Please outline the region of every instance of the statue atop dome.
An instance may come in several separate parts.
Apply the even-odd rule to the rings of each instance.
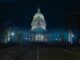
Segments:
[[[40,13],[40,8],[38,8],[38,13]]]

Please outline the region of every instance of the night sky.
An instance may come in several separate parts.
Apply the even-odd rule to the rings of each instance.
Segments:
[[[67,28],[69,24],[73,24],[71,25],[78,27],[79,29],[80,25],[79,26],[80,22],[79,24],[80,16],[80,1],[78,0],[51,0],[53,1],[47,0],[42,1],[44,0],[28,0],[30,1],[26,0],[0,0],[0,31],[2,31],[7,28],[10,27],[15,27],[13,26],[18,27],[29,29],[31,28],[31,25],[30,24],[34,15],[37,11],[38,7],[40,8],[42,13],[44,14],[46,22],[47,22],[47,28],[50,30],[52,30],[56,28]]]

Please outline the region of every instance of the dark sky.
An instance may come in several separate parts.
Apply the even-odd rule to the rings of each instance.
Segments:
[[[38,7],[40,7],[41,11],[44,15],[46,20],[48,29],[53,29],[57,27],[61,28],[62,27],[67,27],[68,25],[68,21],[71,20],[70,24],[71,23],[74,25],[78,25],[80,12],[80,1],[78,0],[51,0],[53,1],[47,0],[42,1],[44,0],[0,0],[0,30],[2,30],[10,26],[23,27],[27,29],[30,29],[30,24],[32,20],[33,15],[36,13]]]

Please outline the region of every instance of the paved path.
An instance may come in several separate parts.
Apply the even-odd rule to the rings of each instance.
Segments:
[[[0,60],[80,60],[80,52],[74,51],[68,50],[70,49],[56,48],[42,47],[31,47],[33,48],[30,47],[26,48],[28,47],[19,46],[15,46],[17,47],[12,47],[4,49],[0,49]]]

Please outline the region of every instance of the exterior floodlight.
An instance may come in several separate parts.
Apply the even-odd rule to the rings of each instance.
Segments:
[[[16,34],[13,32],[12,31],[11,36],[14,36]]]
[[[57,37],[56,40],[58,40]]]
[[[74,37],[73,33],[71,36]]]

